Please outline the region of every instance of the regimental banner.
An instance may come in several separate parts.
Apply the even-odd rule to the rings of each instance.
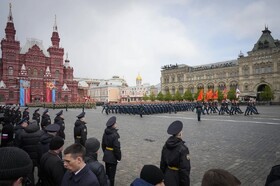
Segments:
[[[20,80],[20,106],[24,106],[28,103],[30,103],[30,81],[24,80]]]
[[[55,103],[55,82],[47,82],[46,85],[46,102],[51,102]]]

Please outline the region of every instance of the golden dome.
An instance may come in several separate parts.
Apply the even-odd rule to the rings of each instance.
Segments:
[[[136,79],[137,80],[141,81],[142,79],[142,77],[140,75],[139,73]]]

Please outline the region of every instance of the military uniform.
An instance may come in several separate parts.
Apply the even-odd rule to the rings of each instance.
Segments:
[[[41,127],[42,130],[45,130],[45,127],[51,124],[51,120],[49,114],[48,113],[48,109],[47,109],[43,112],[42,116]]]
[[[189,177],[191,168],[190,163],[190,159],[188,147],[183,143],[185,143],[181,138],[177,136],[182,130],[183,126],[182,122],[177,120],[170,124],[169,128],[168,128],[167,132],[172,135],[166,142],[164,146],[163,147],[161,157],[160,167],[164,174],[164,181],[166,186],[189,186],[190,184],[190,179]]]
[[[22,118],[25,118],[29,123],[29,108],[28,107],[24,109],[22,116]]]
[[[85,146],[85,143],[87,139],[87,131],[86,122],[82,120],[85,116],[85,112],[83,112],[77,116],[78,119],[76,120],[74,128],[74,137],[75,143],[78,143],[84,146]]]
[[[110,185],[113,186],[114,186],[114,182],[116,171],[118,161],[120,161],[122,156],[121,153],[121,149],[119,140],[118,140],[120,137],[118,133],[116,128],[114,127],[116,122],[116,118],[117,117],[113,116],[107,121],[106,125],[107,127],[104,132],[102,140],[102,149],[104,153],[103,160],[105,163],[106,170],[106,174],[108,175],[110,181]]]
[[[197,103],[196,110],[198,121],[201,121],[201,113],[203,112],[202,105],[199,103]]]
[[[63,115],[63,110],[61,110],[61,111],[57,113],[55,119],[54,118],[54,123],[59,125],[60,127],[59,131],[58,132],[58,136],[63,137],[61,138],[65,139],[65,135],[64,131],[65,129],[65,125]]]
[[[39,108],[34,111],[32,119],[37,121],[37,125],[39,126],[40,122],[40,113],[38,113],[39,109]]]

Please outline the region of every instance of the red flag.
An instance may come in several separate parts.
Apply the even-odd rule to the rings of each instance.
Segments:
[[[25,88],[24,92],[25,90],[25,101],[26,105],[28,103],[30,103],[30,88]]]
[[[201,89],[197,98],[197,101],[202,101],[203,97],[203,89]]]
[[[218,90],[216,90],[213,95],[213,99],[216,100],[218,99]]]
[[[213,90],[211,89],[209,90],[208,91],[206,95],[206,100],[210,100],[213,99]]]
[[[52,96],[50,87],[50,83],[48,81],[46,84],[46,102],[51,102]]]

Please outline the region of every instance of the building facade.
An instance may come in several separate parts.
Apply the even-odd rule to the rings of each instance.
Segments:
[[[64,62],[64,48],[60,48],[60,39],[56,23],[56,19],[55,21],[51,38],[52,45],[46,50],[44,49],[42,41],[35,39],[27,39],[26,43],[22,48],[19,41],[16,40],[16,31],[12,15],[11,4],[5,31],[5,37],[1,41],[1,47],[2,55],[0,59],[0,102],[7,104],[16,104],[25,105],[26,103],[41,102],[72,102],[77,101],[78,89],[78,82],[73,80],[73,70],[68,59],[68,56]]]
[[[205,93],[210,89],[215,90],[219,89],[221,90],[234,88],[234,89],[238,88],[241,92],[240,97],[254,97],[259,101],[259,94],[263,91],[265,86],[269,86],[274,93],[274,102],[280,102],[280,41],[272,37],[271,32],[266,26],[259,39],[256,43],[251,51],[249,51],[247,56],[241,53],[241,51],[237,59],[221,62],[197,66],[190,66],[183,64],[177,65],[167,65],[162,67],[161,74],[161,89],[164,94],[169,91],[172,95],[178,90],[182,95],[186,90],[190,90],[193,94],[203,88]]]
[[[136,78],[136,86],[132,86],[122,87],[121,92],[121,101],[124,102],[138,102],[143,100],[143,96],[145,95],[149,96],[150,94],[150,85],[148,84],[142,84],[142,78],[139,73],[138,76]]]

